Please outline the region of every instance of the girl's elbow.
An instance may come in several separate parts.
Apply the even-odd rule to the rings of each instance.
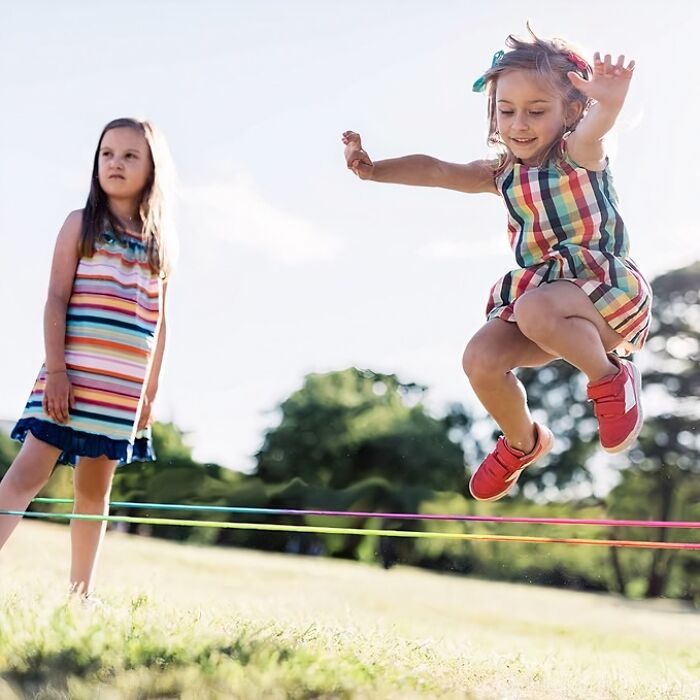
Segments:
[[[66,298],[65,295],[49,291],[45,304],[45,310],[48,311],[61,312],[65,313],[67,310],[69,302],[69,298]]]

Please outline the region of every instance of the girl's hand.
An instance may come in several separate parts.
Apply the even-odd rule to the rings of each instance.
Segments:
[[[345,145],[344,153],[347,165],[356,175],[362,179],[372,179],[374,165],[366,152],[362,149],[361,138],[359,134],[351,131],[345,131],[342,136],[342,140]]]
[[[54,421],[61,424],[67,423],[69,419],[69,410],[75,406],[73,389],[66,372],[52,372],[46,376],[44,391],[43,406],[44,411],[47,416]]]
[[[137,427],[138,431],[142,430],[149,426],[152,422],[152,399],[148,395],[144,395],[144,397]]]
[[[620,55],[616,64],[612,65],[612,58],[610,54],[606,54],[605,59],[601,60],[600,53],[596,52],[594,56],[593,74],[590,80],[586,80],[573,71],[568,73],[568,77],[574,86],[586,96],[602,104],[621,107],[628,91],[635,64],[632,59],[625,68],[624,62],[625,57]]]

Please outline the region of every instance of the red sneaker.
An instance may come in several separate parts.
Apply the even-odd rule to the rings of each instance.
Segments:
[[[613,453],[624,450],[636,439],[642,427],[643,417],[640,400],[641,390],[641,375],[635,364],[611,354],[610,359],[619,368],[616,374],[588,384],[587,394],[589,400],[593,401],[595,414],[599,422],[600,443],[604,450]]]
[[[486,457],[477,470],[472,476],[469,483],[469,490],[475,499],[485,501],[494,501],[503,497],[514,486],[522,471],[531,464],[548,453],[552,448],[554,439],[550,430],[544,426],[535,423],[537,438],[535,446],[529,454],[524,454],[518,450],[511,448],[507,443],[504,436],[500,437],[493,452]]]

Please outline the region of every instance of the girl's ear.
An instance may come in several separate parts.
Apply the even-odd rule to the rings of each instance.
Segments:
[[[572,102],[567,105],[565,111],[565,125],[568,130],[579,121],[583,112],[584,106],[581,102],[575,101],[577,102]]]

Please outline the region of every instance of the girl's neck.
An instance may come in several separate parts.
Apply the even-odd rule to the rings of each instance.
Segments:
[[[139,212],[138,203],[130,200],[119,200],[109,199],[108,206],[110,212],[127,231],[136,231],[140,230],[142,224]]]

